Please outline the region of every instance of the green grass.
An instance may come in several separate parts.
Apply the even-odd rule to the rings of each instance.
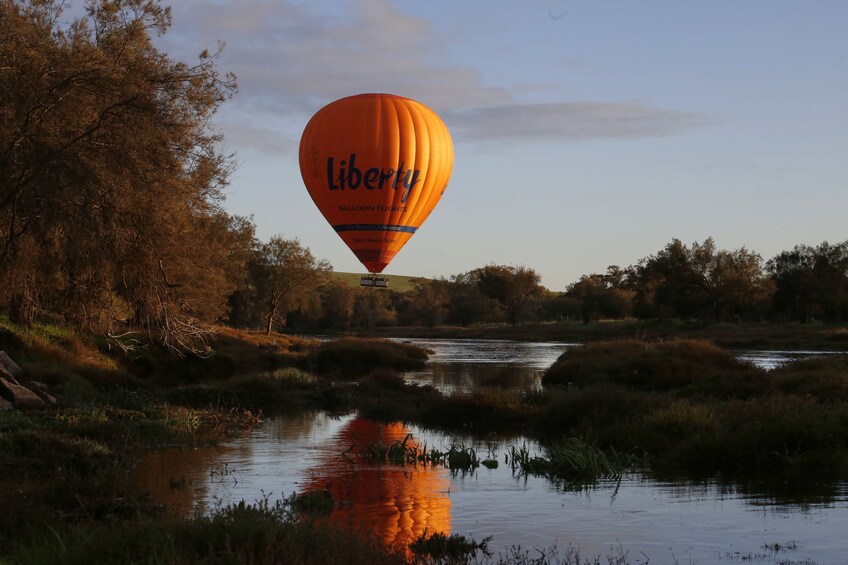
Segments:
[[[271,505],[266,500],[253,504],[239,503],[217,509],[209,515],[183,519],[169,517],[101,523],[87,522],[71,528],[45,529],[37,539],[0,560],[5,565],[71,565],[141,563],[156,565],[173,565],[195,563],[274,565],[404,565],[412,563],[453,564],[488,563],[502,565],[623,565],[645,562],[640,555],[634,560],[622,546],[612,547],[607,555],[585,554],[576,546],[537,548],[528,551],[514,545],[494,557],[490,545],[492,538],[488,537],[479,542],[462,535],[426,531],[410,545],[408,554],[404,548],[388,548],[375,537],[332,525],[321,519],[305,518],[294,497]],[[764,549],[776,553],[784,548],[774,549],[777,544]]]
[[[167,518],[82,524],[76,528],[44,531],[39,543],[20,548],[7,558],[10,564],[47,565],[143,563],[164,565],[194,563],[238,564],[244,563],[263,564],[402,564],[407,562],[404,553],[384,547],[377,539],[329,525],[324,522],[301,519],[296,507],[300,503],[290,500],[271,505],[265,501],[254,504],[239,503],[221,508],[209,515],[187,519]]]
[[[427,280],[420,277],[412,277],[401,275],[395,275],[381,274],[377,276],[388,278],[388,289],[402,293],[413,290],[420,281]],[[330,275],[333,279],[344,283],[351,287],[360,288],[360,279],[365,273],[355,273],[339,272],[333,271]]]
[[[36,323],[31,326],[22,326],[12,323],[6,317],[0,316],[0,350],[4,350],[24,368],[29,363],[62,367],[69,366],[84,366],[109,371],[118,369],[118,364],[105,350],[103,340],[95,336],[76,332],[66,327],[48,323]]]

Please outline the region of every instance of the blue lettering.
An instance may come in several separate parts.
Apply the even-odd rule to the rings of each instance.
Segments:
[[[356,190],[359,186],[361,182],[362,178],[362,174],[360,170],[355,166],[355,162],[356,154],[350,154],[350,160],[348,169],[349,171],[347,176],[348,186],[351,190]]]
[[[355,190],[362,185],[369,190],[377,189],[381,190],[385,187],[397,190],[402,186],[403,190],[401,197],[401,203],[405,203],[408,199],[412,190],[420,180],[420,169],[405,169],[403,161],[397,169],[383,169],[375,167],[368,168],[364,173],[355,163],[357,154],[351,153],[348,161],[342,159],[336,172],[334,157],[327,157],[327,177],[329,190],[341,190],[347,189]]]
[[[376,188],[374,182],[379,178],[380,174],[380,170],[376,168],[370,168],[365,172],[364,177],[364,184],[367,189],[372,190]]]
[[[333,167],[333,157],[329,157],[327,163],[327,176],[328,180],[329,190],[337,190],[340,188],[334,183],[333,174],[334,174]]]

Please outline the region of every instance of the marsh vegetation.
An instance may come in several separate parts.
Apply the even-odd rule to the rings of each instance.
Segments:
[[[471,444],[421,445],[411,437],[388,441],[378,435],[337,451],[387,464],[441,466],[453,472],[469,472],[502,462],[519,475],[541,476],[566,488],[579,488],[635,471],[675,477],[717,477],[741,482],[766,479],[786,485],[845,480],[848,475],[848,360],[838,355],[818,356],[764,372],[707,342],[694,340],[600,342],[570,349],[543,374],[543,388],[505,389],[489,386],[445,393],[427,385],[406,383],[398,372],[419,365],[426,354],[406,343],[351,339],[323,344],[283,336],[221,330],[215,356],[177,360],[164,349],[150,349],[144,357],[129,358],[110,350],[106,342],[51,325],[18,326],[3,320],[1,336],[3,347],[56,392],[61,404],[52,409],[0,412],[0,464],[4,468],[3,497],[17,512],[2,514],[3,541],[13,562],[51,561],[63,550],[67,563],[89,552],[135,551],[108,540],[129,534],[153,544],[159,562],[176,562],[223,549],[192,543],[230,520],[259,521],[270,532],[260,545],[245,549],[236,535],[229,542],[234,561],[249,553],[259,562],[275,562],[264,554],[289,543],[307,543],[315,535],[337,536],[347,548],[358,542],[294,515],[321,516],[333,502],[321,494],[293,500],[286,509],[250,505],[184,521],[162,515],[159,506],[126,480],[135,450],[146,447],[201,444],[226,440],[260,423],[267,414],[313,409],[351,411],[387,424],[404,421],[473,438],[523,436],[540,442],[538,451],[514,442],[504,453],[481,453]],[[367,538],[360,545],[389,561],[409,558],[408,549],[396,553]],[[345,373],[344,360],[349,358],[356,371]],[[436,547],[448,540],[436,540],[421,547]]]

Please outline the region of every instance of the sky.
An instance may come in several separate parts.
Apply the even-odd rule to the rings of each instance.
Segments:
[[[530,0],[520,1],[474,0],[181,0],[172,4],[173,26],[157,43],[171,57],[191,63],[201,50],[225,43],[217,68],[236,74],[240,92],[222,105],[213,123],[237,161],[224,205],[230,213],[253,217],[260,240],[276,235],[299,239],[317,258],[328,259],[337,271],[366,272],[310,200],[299,173],[297,149],[305,124],[318,109],[335,99],[364,92],[388,92],[412,98],[437,111],[451,132],[456,150],[452,179],[437,208],[384,273],[445,278],[490,264],[525,266],[535,269],[548,289],[561,291],[584,274],[605,272],[609,265],[627,266],[660,250],[675,237],[687,244],[713,237],[719,249],[747,248],[767,259],[795,245],[848,240],[848,3],[843,0]]]

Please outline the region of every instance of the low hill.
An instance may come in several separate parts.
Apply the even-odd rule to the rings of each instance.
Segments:
[[[378,275],[388,279],[388,288],[400,292],[405,292],[413,289],[418,282],[426,279],[422,277],[413,277],[402,275],[384,275]],[[359,287],[361,278],[363,273],[334,272],[330,273],[334,279],[341,281],[352,287]]]

